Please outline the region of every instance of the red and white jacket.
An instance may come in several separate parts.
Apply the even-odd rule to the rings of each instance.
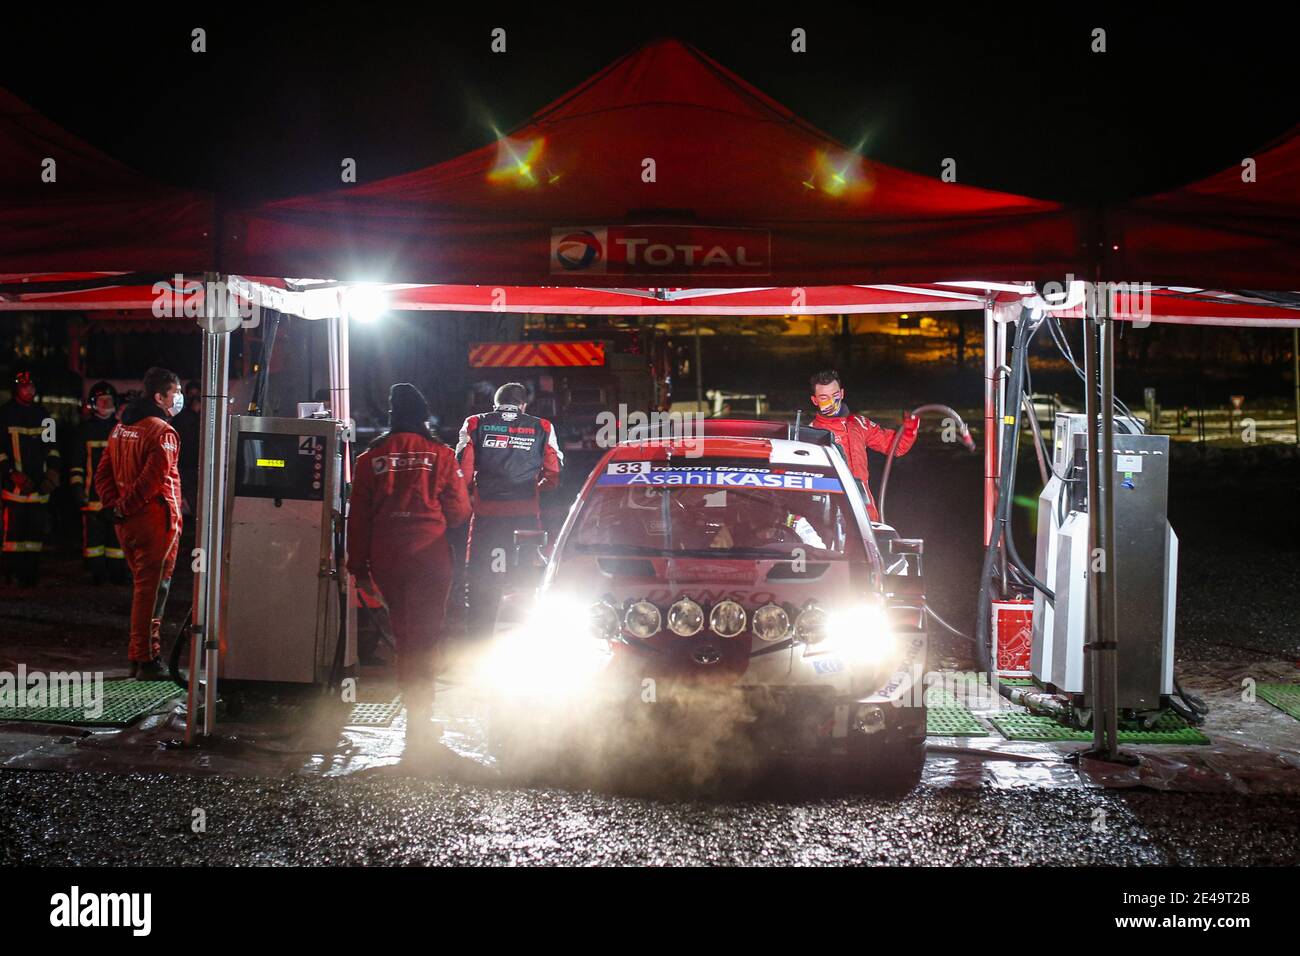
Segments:
[[[851,471],[855,477],[861,480],[866,491],[866,498],[870,520],[879,521],[879,514],[869,484],[868,449],[887,454],[893,441],[895,431],[879,425],[865,416],[849,413],[843,408],[838,416],[816,415],[810,424],[814,427],[825,429],[831,432],[836,442],[845,452]],[[917,434],[916,426],[910,423],[904,425],[895,456],[905,455],[914,444]]]
[[[110,434],[107,447],[94,472],[93,483],[104,508],[117,510],[123,518],[129,519],[156,504],[166,507],[171,528],[181,527],[181,493],[178,469],[179,438],[163,411],[153,403],[141,401],[128,407],[121,423]]]

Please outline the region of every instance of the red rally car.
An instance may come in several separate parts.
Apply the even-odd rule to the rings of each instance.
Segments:
[[[926,723],[923,680],[927,654],[920,542],[868,521],[863,492],[827,432],[775,422],[707,420],[694,429],[623,442],[607,452],[593,470],[557,536],[536,594],[514,604],[517,620],[502,627],[485,664],[494,689],[490,719],[492,749],[503,763],[548,759],[605,744],[620,732],[650,746],[699,755],[702,735],[719,741],[706,758],[722,767],[785,759],[853,786],[908,789],[918,781],[924,761]],[[649,743],[642,730],[673,727]],[[682,713],[695,713],[695,725],[679,721]]]

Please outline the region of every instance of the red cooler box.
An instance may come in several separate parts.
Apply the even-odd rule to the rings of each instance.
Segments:
[[[992,629],[993,641],[992,658],[997,677],[1031,677],[1030,663],[1032,640],[1032,621],[1033,601],[1028,598],[992,602],[993,624]]]

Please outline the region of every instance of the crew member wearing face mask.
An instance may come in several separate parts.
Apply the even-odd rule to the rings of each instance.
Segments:
[[[117,423],[118,394],[110,383],[101,380],[91,387],[87,401],[89,414],[79,430],[71,452],[70,486],[83,518],[83,557],[96,585],[109,580],[116,584],[124,584],[130,581],[124,553],[116,536],[112,510],[104,508],[94,481],[95,471],[107,447],[109,438]]]
[[[869,516],[874,522],[880,519],[869,485],[868,449],[887,454],[893,441],[894,432],[861,415],[853,415],[844,401],[845,393],[838,371],[824,370],[813,375],[810,382],[812,389],[812,403],[818,409],[811,426],[829,430],[847,457],[851,472],[861,481],[865,490]],[[904,418],[896,455],[905,455],[915,442],[919,427],[919,418],[908,414]]]
[[[39,560],[47,527],[49,494],[59,482],[60,453],[56,444],[53,421],[45,407],[36,400],[36,387],[30,372],[20,371],[15,376],[13,398],[0,407],[0,500],[3,506],[3,553],[5,578],[26,587],[36,586],[39,575]]]
[[[142,395],[123,412],[120,425],[114,429],[92,479],[104,508],[110,509],[115,517],[117,535],[134,580],[129,649],[132,676],[146,681],[168,678],[161,660],[161,624],[181,534],[181,484],[178,470],[179,438],[169,419],[181,411],[184,401],[178,377],[171,371],[154,366],[144,374]]]

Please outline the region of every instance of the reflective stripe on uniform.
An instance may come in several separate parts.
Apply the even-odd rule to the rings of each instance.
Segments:
[[[42,494],[38,492],[25,495],[21,495],[8,490],[4,490],[0,492],[0,499],[17,503],[31,503],[44,504],[49,502],[49,494]]]
[[[39,541],[5,541],[3,545],[3,551],[10,553],[33,553],[42,551],[43,543]]]
[[[105,557],[105,546],[101,545],[97,546],[87,547],[83,548],[83,557],[88,558]]]
[[[123,549],[105,546],[104,550],[105,556],[111,559],[124,559],[125,555]]]

